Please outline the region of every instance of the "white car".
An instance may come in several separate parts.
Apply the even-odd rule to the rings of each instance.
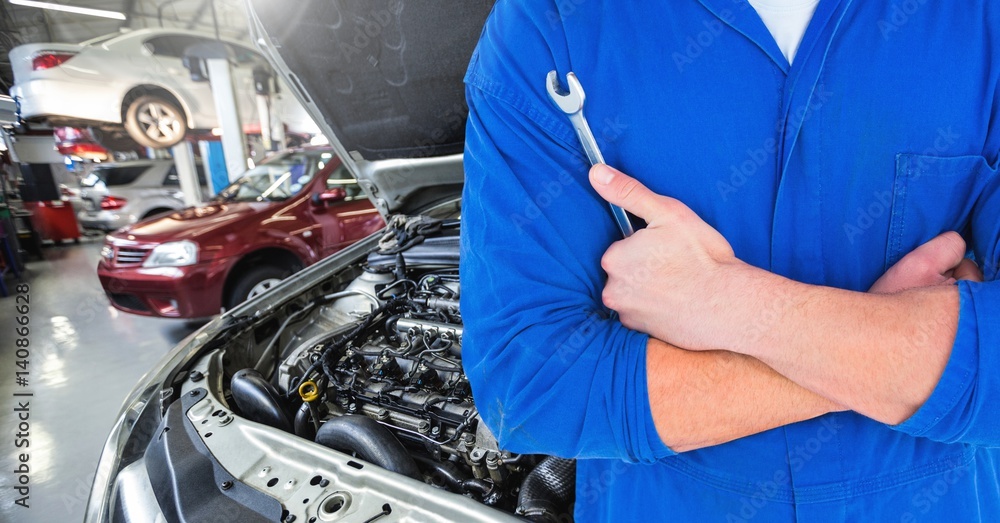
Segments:
[[[122,127],[134,141],[145,147],[164,148],[180,142],[190,130],[211,130],[219,127],[210,84],[206,81],[196,82],[183,62],[184,52],[189,46],[217,40],[210,35],[174,29],[141,29],[101,37],[78,44],[40,43],[18,46],[9,53],[15,80],[11,93],[17,105],[20,118],[29,123],[46,121],[51,124],[75,127],[97,127],[110,132],[120,131]],[[233,77],[240,114],[245,125],[259,122],[253,76],[254,67],[268,65],[258,53],[238,42],[222,40],[230,48],[233,59]],[[292,132],[315,134],[320,130],[279,81],[272,103],[273,111]]]
[[[81,188],[78,195],[82,209],[77,210],[77,220],[83,228],[107,231],[112,231],[151,217],[187,208],[174,160],[141,160],[98,165],[80,182]],[[208,190],[202,165],[198,163],[195,168],[201,183],[202,197],[207,198]]]

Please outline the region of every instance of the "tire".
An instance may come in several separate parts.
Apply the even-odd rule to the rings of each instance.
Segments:
[[[291,270],[271,265],[263,265],[250,268],[241,273],[236,279],[224,301],[228,311],[250,298],[258,295],[268,288],[272,287],[292,274]]]
[[[168,148],[182,141],[187,133],[187,123],[183,111],[176,102],[157,95],[145,95],[137,98],[130,103],[125,114],[124,128],[130,137],[142,146],[158,149]]]
[[[151,210],[141,217],[140,221],[148,219],[155,216],[163,215],[174,212],[174,209],[168,208],[158,208]]]

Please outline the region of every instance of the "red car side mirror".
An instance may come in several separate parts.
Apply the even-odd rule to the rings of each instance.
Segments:
[[[345,189],[341,187],[335,187],[322,192],[313,194],[312,199],[312,203],[317,206],[323,206],[338,202],[343,201],[347,198],[347,193]]]

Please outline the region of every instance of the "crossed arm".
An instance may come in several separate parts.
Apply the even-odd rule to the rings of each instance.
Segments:
[[[957,233],[944,234],[908,255],[879,280],[868,294],[798,283],[738,261],[727,241],[680,202],[653,193],[628,176],[601,165],[591,172],[591,182],[602,197],[645,219],[649,226],[629,239],[614,244],[601,262],[609,277],[603,296],[605,304],[618,312],[623,325],[651,334],[647,355],[647,377],[654,422],[664,442],[678,452],[714,445],[837,410],[853,410],[884,423],[898,424],[910,417],[930,397],[948,362],[958,323],[959,297],[954,282],[958,279],[983,280],[974,263],[964,259],[965,243]],[[649,264],[646,271],[633,270],[640,264]]]

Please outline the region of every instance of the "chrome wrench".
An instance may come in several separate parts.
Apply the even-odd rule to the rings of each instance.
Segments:
[[[576,75],[572,72],[568,73],[566,79],[569,92],[562,92],[557,72],[553,70],[548,73],[546,85],[549,95],[554,102],[568,117],[592,166],[606,163],[594,135],[583,113],[583,108],[585,100],[585,93]],[[610,205],[613,216],[622,234],[626,238],[634,234],[635,230],[624,209],[614,204]]]

